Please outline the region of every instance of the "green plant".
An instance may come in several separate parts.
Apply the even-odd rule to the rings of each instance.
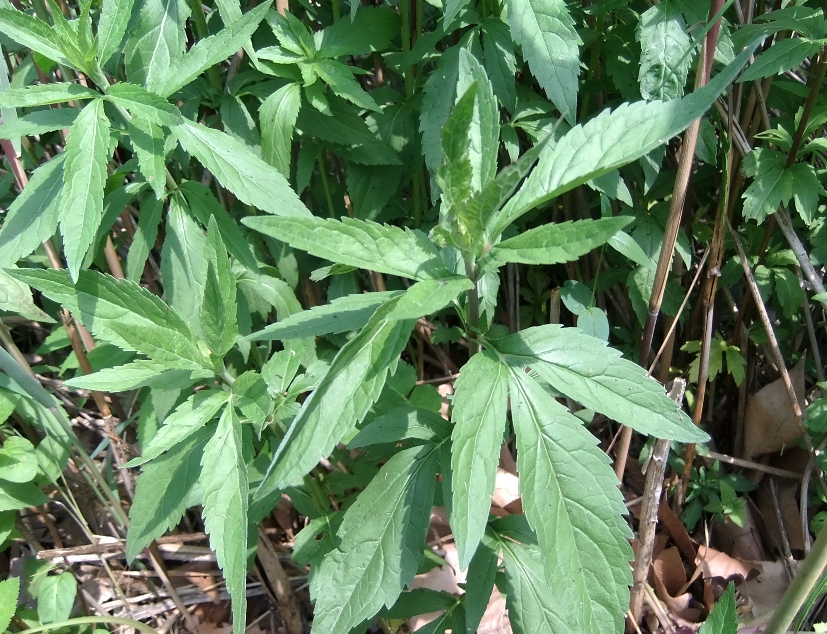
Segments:
[[[705,511],[721,522],[728,519],[738,526],[744,526],[744,510],[747,502],[738,495],[756,489],[755,484],[743,476],[733,473],[721,474],[719,461],[714,461],[709,468],[703,467],[693,468],[688,487],[683,516],[683,520],[688,530],[693,531]]]

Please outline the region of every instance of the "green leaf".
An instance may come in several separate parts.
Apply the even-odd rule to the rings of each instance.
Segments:
[[[393,409],[387,413],[376,418],[356,435],[348,444],[348,448],[360,448],[377,444],[392,443],[397,443],[405,441],[424,441],[431,444],[437,444],[448,438],[451,433],[451,425],[437,413],[424,409],[405,405]]]
[[[402,294],[399,290],[384,292],[357,294],[337,298],[327,305],[316,306],[293,315],[246,337],[250,341],[299,339],[356,330],[364,326],[380,305]]]
[[[453,477],[452,512],[449,519],[456,543],[461,569],[467,568],[482,538],[490,509],[497,467],[506,423],[508,378],[506,369],[490,351],[484,351],[473,356],[465,366],[456,382],[452,414],[453,423],[451,468]]]
[[[236,379],[232,387],[233,403],[249,421],[259,433],[272,409],[272,401],[268,392],[268,386],[260,373],[253,371],[247,371]]]
[[[468,0],[445,0],[444,7],[443,24],[450,25],[461,11],[468,4]]]
[[[495,549],[489,537],[485,536],[469,565],[465,590],[466,632],[476,632],[488,606],[495,583],[496,574],[499,568],[499,549]]]
[[[324,55],[328,57],[355,56],[366,55],[373,51],[381,51],[387,48],[393,39],[399,32],[399,14],[391,8],[386,6],[379,7],[365,6],[360,8],[354,19],[340,19],[335,22],[316,35],[317,49]]]
[[[348,66],[333,60],[320,60],[314,64],[314,69],[320,78],[328,84],[334,93],[361,108],[381,112],[381,108],[353,77],[353,73]]]
[[[536,533],[545,564],[546,579],[569,580],[556,586],[556,598],[564,608],[581,617],[581,625],[575,630],[582,633],[621,632],[623,627],[623,615],[628,605],[631,579],[629,563],[633,556],[628,540],[632,535],[623,518],[626,508],[608,457],[596,444],[596,440],[584,427],[581,421],[545,392],[530,376],[520,369],[510,372],[510,391],[513,423],[517,437],[520,490],[527,519]]]
[[[609,347],[604,343],[573,328],[564,328],[557,325],[547,325],[527,329],[494,342],[498,354],[507,356],[508,363],[521,367],[530,366],[543,381],[590,409],[596,410],[642,433],[683,442],[703,443],[708,440],[707,434],[697,428],[666,394],[662,386],[646,375],[641,367],[621,357],[619,352]]]
[[[12,276],[25,282],[68,309],[98,337],[123,349],[139,352],[160,363],[166,363],[171,368],[195,370],[212,367],[205,354],[198,345],[191,330],[179,315],[149,291],[128,280],[116,280],[109,276],[91,271],[82,271],[76,284],[72,284],[66,271],[28,269],[11,271]]]
[[[515,543],[508,540],[501,540],[507,583],[506,601],[511,625],[515,634],[556,634],[560,632],[589,632],[582,628],[584,624],[578,611],[567,611],[565,606],[560,605],[556,595],[560,587],[572,581],[571,579],[556,580],[553,591],[546,577],[539,549],[535,546]]]
[[[137,85],[125,82],[119,82],[108,87],[104,98],[130,111],[133,115],[137,115],[155,124],[170,127],[176,126],[182,121],[181,112],[164,98]]]
[[[470,140],[469,155],[472,167],[472,190],[478,191],[495,177],[497,168],[497,157],[499,142],[499,111],[490,80],[478,59],[469,50],[463,49],[460,52],[457,94],[464,94],[473,83],[477,85],[476,98],[469,133]]]
[[[49,575],[42,579],[38,585],[38,591],[37,595],[38,603],[37,614],[41,623],[47,624],[65,621],[71,614],[77,594],[77,582],[72,572],[64,572],[58,575]]]
[[[484,54],[485,69],[492,85],[493,90],[503,105],[512,113],[516,109],[517,99],[515,78],[517,73],[517,65],[513,42],[508,29],[508,25],[498,18],[494,17],[487,17],[481,24],[481,31]]]
[[[517,194],[491,221],[489,227],[491,235],[499,235],[509,224],[534,207],[579,185],[618,168],[648,153],[682,131],[707,110],[717,97],[733,80],[754,49],[752,45],[741,53],[704,87],[681,99],[665,102],[623,104],[613,112],[605,111],[584,125],[574,127],[554,146],[548,146],[541,155],[539,163]]]
[[[244,634],[246,623],[246,587],[248,524],[248,482],[247,467],[243,457],[241,425],[232,407],[227,407],[219,421],[218,427],[205,448],[201,462],[202,470],[199,481],[203,490],[203,506],[206,530],[210,537],[211,548],[216,552],[218,563],[223,572],[232,605],[234,634]]]
[[[118,50],[124,39],[134,3],[134,0],[102,0],[100,7],[100,12],[97,31],[97,52],[98,60],[101,66],[105,65]]]
[[[0,270],[0,311],[6,311],[16,313],[26,318],[37,321],[54,322],[54,320],[39,308],[34,302],[30,288],[25,284],[11,277],[4,271]]]
[[[824,40],[812,40],[804,38],[786,38],[775,42],[766,50],[756,57],[754,61],[738,79],[738,82],[752,81],[781,74],[798,66],[806,59],[816,54],[824,45]]]
[[[744,201],[743,214],[746,219],[754,219],[758,224],[763,223],[767,216],[773,214],[782,203],[788,203],[793,194],[793,185],[790,173],[786,169],[786,158],[779,151],[763,147],[755,149],[745,156],[743,166],[744,173],[754,179],[742,196]]]
[[[317,464],[320,458],[328,455],[339,441],[361,421],[380,394],[390,368],[396,363],[412,329],[414,322],[390,320],[386,317],[398,300],[391,300],[379,308],[362,331],[342,347],[322,380],[303,405],[275,452],[271,463],[255,497],[260,499],[270,490],[298,484],[303,476]]]
[[[632,221],[632,217],[619,216],[592,220],[582,220],[571,222],[551,223],[526,231],[495,246],[491,249],[488,259],[495,267],[508,262],[516,262],[530,264],[554,264],[572,261],[605,243]]]
[[[363,166],[356,163],[348,164],[346,179],[346,185],[355,217],[361,219],[374,220],[378,217],[393,198],[399,187],[405,172],[403,168],[395,166]]]
[[[395,306],[387,316],[388,319],[414,319],[435,313],[457,298],[460,293],[474,288],[473,282],[466,277],[455,276],[449,279],[431,280],[420,281],[409,288],[399,299]]]
[[[284,177],[275,169],[256,156],[244,145],[225,133],[185,120],[176,130],[179,142],[184,150],[196,157],[216,178],[225,187],[238,197],[241,201],[273,214],[294,217],[310,216],[310,213],[292,189]]]
[[[103,215],[103,200],[109,156],[109,138],[110,124],[104,113],[102,100],[96,100],[82,110],[69,132],[65,152],[66,156],[63,173],[64,184],[59,205],[59,219],[67,265],[75,282],[87,253],[93,243]]]
[[[692,59],[692,42],[686,32],[686,27],[679,8],[671,3],[662,3],[653,6],[642,14],[636,32],[636,39],[640,42],[641,58],[639,78],[641,96],[647,100],[668,100],[682,97]]]
[[[20,108],[42,106],[74,100],[96,99],[100,97],[100,93],[81,85],[73,83],[49,83],[0,91],[0,108]],[[4,9],[0,9],[1,14]]]
[[[264,3],[257,6],[219,32],[201,40],[182,56],[174,60],[172,65],[159,81],[153,83],[153,87],[146,87],[163,96],[169,96],[188,84],[209,68],[218,64],[246,45],[269,9],[271,5]]]
[[[161,389],[168,388],[174,384],[183,383],[190,385],[199,378],[211,378],[214,374],[207,370],[193,372],[189,370],[169,369],[163,364],[142,360],[138,360],[121,366],[112,367],[86,375],[78,376],[65,382],[68,387],[79,389],[96,390],[104,392],[117,392],[133,390],[146,386]]]
[[[0,582],[0,631],[5,631],[9,626],[17,608],[20,586],[20,577],[10,577]]]
[[[206,245],[206,261],[207,267],[205,285],[200,311],[201,330],[204,336],[204,340],[217,357],[222,357],[235,345],[238,334],[236,295],[236,282],[226,250],[220,235],[216,221],[211,216]]]
[[[144,267],[150,252],[154,248],[163,209],[163,201],[157,199],[148,201],[143,205],[136,230],[132,240],[127,258],[126,278],[134,282],[139,282],[144,271]]]
[[[186,509],[187,497],[201,474],[201,459],[207,442],[213,435],[212,430],[201,428],[144,467],[136,482],[135,496],[130,511],[130,522],[126,543],[126,559],[131,563],[150,543],[178,524]],[[211,464],[208,473],[214,472]]]
[[[137,156],[141,173],[155,193],[157,199],[162,199],[165,191],[166,175],[165,148],[165,138],[162,130],[154,123],[139,116],[133,116],[128,124],[130,139]]]
[[[326,556],[313,580],[312,594],[316,599],[313,630],[330,634],[347,634],[357,625],[376,614],[382,607],[393,605],[404,587],[412,582],[420,560],[434,494],[436,463],[434,451],[428,447],[415,447],[397,452],[383,467],[345,514],[338,535],[341,541],[338,548]]]
[[[472,239],[481,228],[460,226],[458,222],[458,210],[472,195],[472,166],[470,158],[470,129],[473,118],[476,92],[478,87],[476,83],[472,83],[457,102],[447,120],[442,132],[442,162],[437,178],[442,195],[444,221],[459,240],[471,232]]]
[[[27,439],[17,436],[8,436],[0,452],[0,480],[8,482],[25,483],[34,480],[39,471],[37,457],[34,446]]]
[[[736,634],[738,627],[738,621],[736,608],[735,587],[733,583],[729,583],[727,589],[718,600],[709,616],[704,623],[700,626],[699,634]]]
[[[124,51],[124,61],[127,78],[130,83],[142,85],[149,90],[163,96],[168,96],[161,91],[171,76],[178,73],[178,67],[186,49],[187,39],[185,28],[186,20],[190,13],[188,4],[183,0],[145,0],[141,5],[139,18],[129,33]]]
[[[588,309],[578,316],[577,327],[586,334],[597,338],[607,342],[609,341],[610,327],[608,320],[604,311],[596,306]]]
[[[291,144],[293,132],[301,105],[301,92],[299,83],[291,83],[282,87],[267,98],[262,104],[259,110],[259,116],[261,131],[262,158],[266,162],[276,168],[285,178],[289,178],[291,162]]]
[[[444,51],[440,57],[437,68],[432,72],[425,83],[422,104],[419,129],[422,135],[422,150],[426,165],[432,174],[435,174],[441,165],[442,157],[442,146],[440,142],[443,129],[454,104],[459,76],[459,62],[460,46],[455,46]]]
[[[60,64],[72,67],[74,66],[65,55],[59,40],[51,26],[45,22],[18,10],[12,8],[8,4],[8,8],[0,6],[0,31],[24,47],[32,50]]]
[[[306,251],[315,256],[346,265],[419,280],[438,279],[452,276],[451,272],[442,261],[436,248],[423,234],[399,227],[346,218],[339,220],[314,217],[305,218],[291,217],[245,217],[242,222],[253,229],[287,243],[292,247]]]
[[[570,123],[574,124],[577,116],[577,101],[579,66],[579,45],[583,43],[574,28],[574,24],[564,0],[509,0],[507,4],[509,24],[514,41],[519,44],[534,76],[549,98]]]
[[[49,499],[34,483],[14,483],[4,482],[0,488],[0,512],[10,511],[14,511],[33,506],[37,506],[48,503]]]
[[[17,118],[13,121],[5,120],[0,128],[0,138],[7,139],[18,139],[23,136],[30,136],[42,134],[71,127],[79,112],[72,108],[62,108],[60,109],[48,109],[32,112]]]

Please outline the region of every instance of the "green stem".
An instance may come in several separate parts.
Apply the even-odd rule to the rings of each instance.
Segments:
[[[425,191],[424,184],[425,173],[424,172],[424,166],[420,164],[415,171],[413,175],[412,188],[413,192],[413,218],[414,228],[419,228],[421,224],[424,215],[425,201],[423,196]]]
[[[818,535],[809,554],[775,610],[770,621],[765,630],[765,634],[782,634],[786,632],[799,610],[818,583],[827,566],[827,530],[822,530]]]
[[[332,0],[332,13],[334,22],[340,18],[340,5],[339,0]],[[354,1],[356,0],[351,0]]]
[[[811,81],[810,92],[804,107],[799,124],[792,142],[786,166],[788,168],[792,166],[795,160],[805,132],[810,115],[820,91],[827,69],[827,50],[822,49],[817,64],[817,68]]]
[[[403,57],[407,56],[411,49],[411,38],[410,9],[409,0],[399,0],[399,10],[401,21],[401,32]],[[413,71],[410,67],[404,71],[404,77],[407,97],[413,96]]]
[[[471,357],[479,351],[478,332],[479,312],[478,273],[476,265],[472,260],[466,260],[466,274],[473,283],[475,287],[468,291],[468,312],[466,328],[466,336],[468,340],[469,350]]]
[[[317,155],[317,161],[321,179],[330,217],[335,219],[336,215],[331,194],[324,158],[324,148],[320,148]]]
[[[79,617],[36,627],[24,630],[25,634],[33,634],[37,632],[44,632],[77,625],[94,624],[107,624],[127,626],[148,634],[158,634],[157,630],[141,622],[126,618],[110,616],[102,617],[88,616],[90,617]]]

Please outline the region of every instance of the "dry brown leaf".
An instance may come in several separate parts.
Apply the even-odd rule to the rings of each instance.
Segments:
[[[750,459],[756,456],[779,451],[783,448],[794,445],[795,441],[801,434],[801,426],[794,414],[783,381],[779,378],[747,398],[744,423],[743,457]],[[804,360],[803,357],[789,373],[801,409],[805,409]]]
[[[752,616],[757,617],[776,608],[790,584],[790,580],[787,567],[783,561],[749,562],[760,573],[749,579],[739,586],[740,591],[752,606]],[[798,566],[800,562],[793,562],[794,569]]]
[[[767,530],[770,534],[770,541],[768,545],[784,556],[784,536],[788,539],[789,548],[794,551],[804,551],[803,533],[797,497],[798,483],[786,481],[776,483],[777,501],[772,492],[769,478],[765,478],[759,487],[757,494],[757,504]],[[783,525],[784,535],[780,532],[778,518],[780,512]]]
[[[720,577],[727,580],[733,580],[736,578],[743,580],[747,579],[752,571],[757,569],[751,563],[738,560],[720,551],[702,545],[698,545],[698,552],[695,563],[701,567],[703,576],[706,579],[716,577]]]

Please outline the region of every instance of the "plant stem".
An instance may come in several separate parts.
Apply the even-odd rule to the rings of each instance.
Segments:
[[[209,29],[205,19],[204,10],[200,0],[190,0],[191,9],[195,24],[196,32],[200,40],[203,40],[209,36]],[[220,76],[216,65],[211,65],[208,70],[208,75],[212,88],[222,93]]]
[[[410,9],[409,0],[399,0],[399,10],[401,21],[401,33],[403,57],[409,55],[411,48],[411,38]],[[404,71],[404,77],[407,98],[413,96],[413,71],[410,67]]]
[[[324,148],[320,148],[317,155],[317,160],[322,184],[327,204],[330,217],[335,219],[336,215],[333,203],[328,179],[327,177],[326,166],[324,158]]]
[[[157,630],[141,622],[126,618],[110,616],[101,617],[93,616],[75,618],[36,627],[24,630],[27,634],[33,634],[37,632],[44,632],[77,625],[94,624],[107,624],[127,626],[148,634],[158,634]]]
[[[466,335],[469,347],[469,354],[472,356],[479,351],[479,345],[477,337],[477,332],[479,317],[478,271],[474,260],[466,260],[466,274],[473,283],[475,287],[468,291],[468,314],[466,328]]]

